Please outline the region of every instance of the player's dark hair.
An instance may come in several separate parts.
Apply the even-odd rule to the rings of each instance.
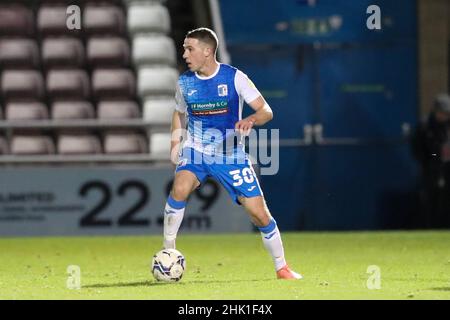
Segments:
[[[216,33],[212,30],[207,28],[201,27],[203,28],[198,28],[190,31],[186,34],[186,38],[193,38],[208,44],[212,46],[213,48],[214,53],[216,53],[219,42]]]

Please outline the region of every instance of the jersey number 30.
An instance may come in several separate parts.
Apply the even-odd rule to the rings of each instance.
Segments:
[[[232,185],[236,187],[242,185],[244,181],[247,183],[253,183],[254,181],[254,177],[251,169],[249,168],[246,168],[242,169],[242,174],[240,170],[234,170],[229,172],[229,173],[235,181]]]

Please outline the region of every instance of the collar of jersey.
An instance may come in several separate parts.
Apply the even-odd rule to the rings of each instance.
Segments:
[[[212,75],[205,77],[203,77],[197,74],[197,72],[195,72],[195,75],[198,79],[203,80],[207,80],[212,78],[216,76],[219,71],[221,67],[221,63],[218,63],[218,65],[215,71]]]

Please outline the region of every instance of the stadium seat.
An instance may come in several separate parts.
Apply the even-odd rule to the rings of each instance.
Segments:
[[[110,154],[131,154],[144,153],[148,152],[147,143],[145,138],[142,134],[134,133],[107,133],[104,139],[104,143],[105,153]]]
[[[40,72],[32,70],[7,70],[2,73],[1,82],[1,91],[4,100],[27,101],[33,100],[31,101],[41,100],[44,96],[44,81]]]
[[[77,29],[69,29],[67,25],[67,20],[68,16],[67,14],[68,6],[60,3],[58,4],[49,5],[44,4],[39,8],[37,16],[37,27],[39,32],[43,37],[52,36],[60,36],[64,35],[66,36],[77,37],[81,35],[81,30]]]
[[[132,53],[133,61],[136,66],[140,66],[156,64],[164,64],[172,66],[176,66],[176,51],[175,47],[174,40],[168,37],[163,35],[157,36],[147,36],[137,35],[133,40],[133,46]]]
[[[14,121],[17,120],[43,120],[49,118],[47,108],[45,104],[38,102],[11,102],[6,107],[6,120]]]
[[[33,14],[31,10],[21,5],[12,5],[8,6],[0,4],[0,37],[7,36],[13,36],[32,37],[34,32],[34,18]]]
[[[8,144],[6,138],[5,138],[1,136],[0,137],[0,155],[7,154],[9,152],[8,148]]]
[[[171,134],[169,133],[154,133],[150,135],[150,154],[158,158],[167,160],[170,159]]]
[[[138,104],[133,101],[101,101],[98,105],[98,119],[129,119],[136,118],[140,117],[140,113]]]
[[[86,5],[99,4],[117,5],[121,5],[123,0],[41,0],[41,2],[45,2],[45,4],[63,4],[70,5],[75,4],[81,7]],[[35,0],[22,0],[25,1],[37,1]],[[152,0],[150,1],[154,1],[156,0]],[[143,0],[146,1],[148,0]]]
[[[148,4],[150,2],[152,3],[165,4],[167,0],[150,0],[152,1],[144,0],[122,0],[122,1],[126,6],[130,6],[130,5],[139,3]]]
[[[95,68],[102,67],[128,67],[130,64],[130,50],[128,42],[124,40],[126,39],[115,37],[105,38],[90,38],[87,45],[87,57],[90,65]]]
[[[143,119],[153,124],[170,124],[171,122],[173,111],[174,111],[175,101],[172,97],[169,99],[149,99],[145,100],[143,110]]]
[[[37,135],[17,135],[12,137],[11,144],[11,154],[16,155],[35,155],[54,154],[56,149],[52,140],[49,136]]]
[[[109,35],[120,36],[126,34],[125,15],[123,11],[120,7],[104,5],[100,6],[95,6],[87,5],[84,10],[83,15],[83,27],[85,31],[88,35]]]
[[[93,105],[89,102],[85,101],[59,101],[52,104],[51,109],[51,115],[53,119],[60,120],[65,120],[88,119],[95,118],[95,113]]]
[[[57,148],[59,154],[64,154],[68,155],[73,154],[96,154],[101,153],[101,146],[100,139],[96,135],[87,133],[66,133],[58,135]]]
[[[37,45],[35,41],[28,39],[0,39],[0,69],[33,69],[39,67],[39,50]]]
[[[176,85],[178,80],[178,73],[176,69],[168,67],[160,67],[146,68],[148,67],[139,69],[138,74],[138,92],[140,97],[144,99],[147,97],[154,95],[165,95],[174,96],[175,92]]]
[[[41,51],[43,63],[47,69],[52,68],[82,68],[85,64],[85,58],[84,47],[82,43],[79,39],[75,38],[47,38],[43,40]]]
[[[128,18],[127,22],[128,28],[128,32],[133,36],[139,33],[148,33],[153,32],[167,34],[170,32],[170,17],[168,9],[164,6],[158,3],[148,4],[135,3],[131,3],[128,10]]]
[[[47,75],[47,91],[50,97],[53,101],[58,100],[85,100],[89,99],[90,95],[90,91],[89,78],[87,74],[84,70],[50,70]]]
[[[99,100],[134,99],[136,90],[135,77],[131,70],[125,69],[98,69],[93,72],[92,79],[92,85],[94,97]]]

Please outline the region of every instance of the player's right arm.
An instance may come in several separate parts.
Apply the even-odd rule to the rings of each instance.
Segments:
[[[186,116],[187,106],[180,87],[177,83],[175,98],[176,105],[172,116],[171,129],[171,141],[170,154],[172,163],[177,164],[178,162],[178,157],[181,144],[186,135],[185,131],[186,125]]]
[[[171,144],[170,151],[171,159],[172,163],[176,165],[178,161],[178,156],[182,140],[184,136],[184,132],[185,114],[175,110],[173,113],[171,125]]]

